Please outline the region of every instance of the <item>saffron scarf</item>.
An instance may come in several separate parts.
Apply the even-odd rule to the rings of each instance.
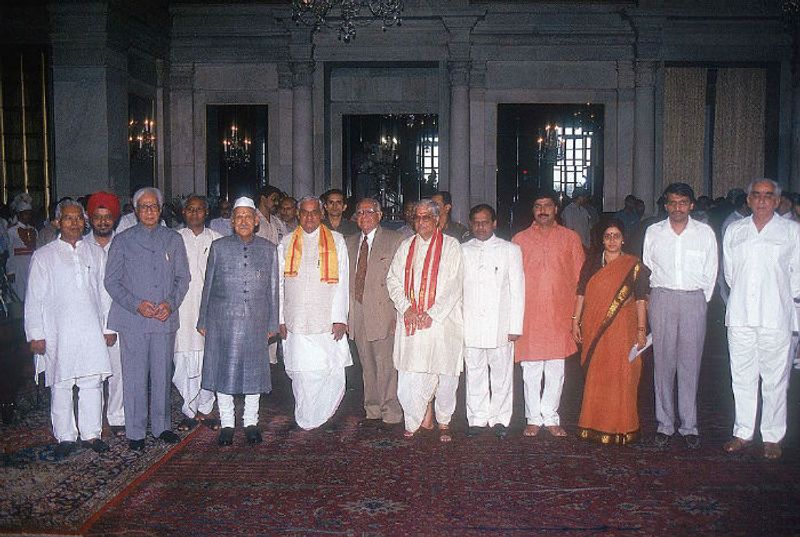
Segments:
[[[334,239],[332,233],[326,226],[321,224],[319,227],[319,240],[318,245],[320,261],[319,265],[320,275],[320,281],[330,284],[335,284],[339,282],[338,265],[338,259]],[[293,232],[286,251],[284,277],[290,278],[298,276],[303,247],[303,231],[300,225]]]
[[[414,255],[416,243],[419,237],[415,235],[410,246],[405,264],[404,283],[405,296],[409,300],[414,311],[420,314],[425,312],[434,305],[436,296],[436,289],[443,245],[443,233],[437,229],[432,238],[427,250],[422,271],[419,296],[415,295],[415,286]],[[405,326],[407,336],[413,335],[417,328],[406,321]]]

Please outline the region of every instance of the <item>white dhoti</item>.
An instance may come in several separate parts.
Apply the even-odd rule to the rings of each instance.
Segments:
[[[508,427],[512,414],[513,392],[513,344],[509,343],[504,346],[496,348],[479,348],[465,347],[464,355],[466,374],[466,412],[469,426],[485,427],[499,424]]]
[[[733,436],[746,440],[752,440],[754,434],[758,402],[759,376],[761,380],[762,407],[760,432],[763,441],[775,443],[782,441],[786,431],[787,393],[791,362],[788,355],[791,341],[791,332],[784,330],[744,327],[728,327],[728,337],[732,384],[735,406],[735,418],[733,430]]]
[[[235,408],[233,395],[216,392],[220,417],[220,424],[222,428],[235,428]],[[258,425],[259,414],[260,394],[248,394],[244,395],[243,426],[245,427]]]
[[[440,425],[448,425],[456,406],[456,399],[459,377],[450,375],[407,371],[398,371],[398,398],[404,413],[406,431],[413,432],[418,430],[424,418],[430,401],[435,398],[434,408],[436,420]]]
[[[93,375],[74,379],[67,379],[53,383],[51,387],[51,417],[53,428],[53,433],[58,442],[75,442],[79,435],[84,442],[100,438],[102,430],[102,393],[103,379],[102,375]],[[73,386],[78,386],[78,418],[76,427],[73,396]]]
[[[521,361],[523,376],[525,407],[526,420],[529,425],[546,426],[555,426],[560,425],[560,418],[558,412],[564,381],[565,359],[552,359],[550,360]],[[542,377],[544,377],[544,387],[542,387]]]
[[[317,334],[300,334],[289,332],[283,346],[286,373],[292,381],[292,389],[295,400],[295,420],[299,427],[306,430],[318,428],[334,415],[344,396],[346,386],[345,367],[353,364],[346,336],[335,342],[331,333]]]
[[[121,359],[119,341],[117,340],[113,346],[108,348],[109,359],[112,373],[108,378],[108,396],[105,411],[109,426],[116,426],[120,427],[125,425],[123,398],[123,384]]]
[[[197,413],[208,414],[212,412],[215,399],[214,392],[201,388],[202,373],[203,351],[174,352],[174,371],[172,381],[183,398],[182,413],[187,417],[193,419]]]

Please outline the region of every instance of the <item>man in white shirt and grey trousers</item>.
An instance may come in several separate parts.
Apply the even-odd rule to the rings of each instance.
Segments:
[[[701,361],[705,338],[707,304],[712,296],[718,268],[718,251],[715,235],[711,227],[690,217],[695,201],[693,189],[686,183],[672,183],[665,189],[664,196],[668,218],[649,227],[644,238],[643,261],[651,271],[649,311],[654,353],[654,383],[656,403],[657,432],[654,439],[655,446],[662,448],[667,447],[676,428],[675,403],[675,381],[677,376],[679,431],[690,449],[700,448],[696,403]]]
[[[731,289],[726,315],[732,384],[735,406],[733,438],[724,445],[725,452],[734,453],[751,445],[755,431],[760,379],[762,402],[760,431],[763,443],[763,456],[769,460],[781,457],[781,443],[786,431],[787,393],[791,361],[788,354],[792,331],[798,328],[794,299],[800,296],[800,224],[779,216],[774,212],[780,201],[781,190],[778,184],[768,179],[757,179],[748,186],[748,203],[753,215],[730,224],[723,239],[724,274]]]

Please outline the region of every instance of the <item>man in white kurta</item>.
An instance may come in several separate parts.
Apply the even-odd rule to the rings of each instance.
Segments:
[[[471,209],[469,224],[473,238],[462,245],[463,278],[464,357],[466,372],[466,405],[468,425],[468,436],[475,436],[488,426],[493,428],[496,434],[501,437],[506,436],[512,413],[513,389],[513,343],[522,333],[525,298],[525,284],[520,246],[495,236],[496,214],[492,206],[481,204]]]
[[[458,240],[444,234],[438,228],[439,206],[431,200],[422,200],[415,207],[415,235],[403,241],[394,257],[387,279],[387,289],[398,313],[393,354],[395,367],[398,371],[398,397],[405,416],[406,437],[411,437],[420,427],[433,428],[429,404],[435,397],[435,415],[440,431],[440,439],[445,442],[451,440],[449,424],[456,405],[456,394],[459,377],[463,367],[462,268],[461,249]]]
[[[283,343],[285,369],[292,382],[292,388],[295,399],[295,422],[301,428],[307,430],[321,426],[334,415],[345,393],[345,367],[353,365],[346,334],[349,302],[349,263],[344,236],[321,225],[322,209],[319,199],[308,196],[299,202],[299,218],[300,226],[282,240],[278,248],[280,301],[280,330]]]
[[[786,431],[787,391],[791,363],[788,356],[792,331],[798,328],[794,299],[800,296],[800,224],[778,216],[775,212],[780,199],[780,187],[771,180],[763,179],[752,182],[748,189],[748,204],[754,214],[729,225],[723,240],[725,278],[731,289],[726,315],[735,415],[733,438],[723,446],[727,452],[741,451],[751,443],[755,431],[760,379],[762,400],[760,433],[764,443],[763,456],[774,460],[781,456],[780,444]]]
[[[103,265],[104,269],[110,247],[115,236],[114,225],[120,215],[120,205],[118,197],[111,193],[100,191],[91,195],[87,202],[87,209],[91,231],[83,240],[101,249],[103,253]],[[125,428],[122,370],[119,339],[117,337],[114,344],[108,348],[110,362],[112,374],[108,378],[108,395],[105,407],[106,418],[112,433],[116,436],[124,436]],[[105,307],[103,314],[107,317],[111,305],[110,300]],[[108,331],[116,335],[116,332]]]
[[[103,251],[81,240],[85,220],[82,207],[76,202],[69,200],[58,205],[57,218],[61,232],[61,237],[35,252],[32,259],[25,306],[25,331],[32,351],[36,356],[36,373],[44,371],[46,384],[51,388],[51,416],[54,436],[59,443],[55,450],[56,458],[64,458],[74,450],[79,436],[97,452],[107,451],[108,447],[100,438],[102,429],[102,382],[111,372],[107,349],[116,336],[104,334],[105,321],[103,304],[109,300],[103,289]],[[76,426],[72,388],[78,387],[78,421]]]
[[[203,368],[204,338],[196,329],[199,314],[208,257],[212,242],[222,236],[204,225],[208,212],[206,199],[198,196],[190,196],[184,205],[183,214],[186,227],[178,231],[182,238],[186,248],[191,278],[188,291],[179,308],[179,319],[180,323],[175,340],[173,383],[183,398],[182,411],[184,418],[178,426],[178,430],[189,430],[197,424],[197,417],[204,421],[213,409],[215,398],[214,392],[201,388],[201,376]],[[217,421],[208,421],[206,424],[216,429]]]
[[[12,288],[21,301],[25,300],[29,270],[32,256],[37,246],[37,232],[33,224],[33,211],[26,192],[17,196],[12,205],[16,212],[17,222],[8,229],[9,243],[9,256],[6,266],[6,272]]]

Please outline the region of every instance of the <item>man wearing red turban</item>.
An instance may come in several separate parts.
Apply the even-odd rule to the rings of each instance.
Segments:
[[[118,197],[111,193],[100,191],[91,195],[87,202],[87,211],[92,231],[84,238],[88,242],[94,244],[103,250],[103,270],[114,235],[114,228],[120,216],[120,202]],[[108,348],[112,374],[108,379],[108,399],[105,407],[107,420],[113,434],[117,436],[124,436],[125,430],[125,422],[123,404],[123,392],[121,360],[119,342],[115,341],[114,345]],[[107,294],[104,303],[104,315],[107,319],[111,301]]]

